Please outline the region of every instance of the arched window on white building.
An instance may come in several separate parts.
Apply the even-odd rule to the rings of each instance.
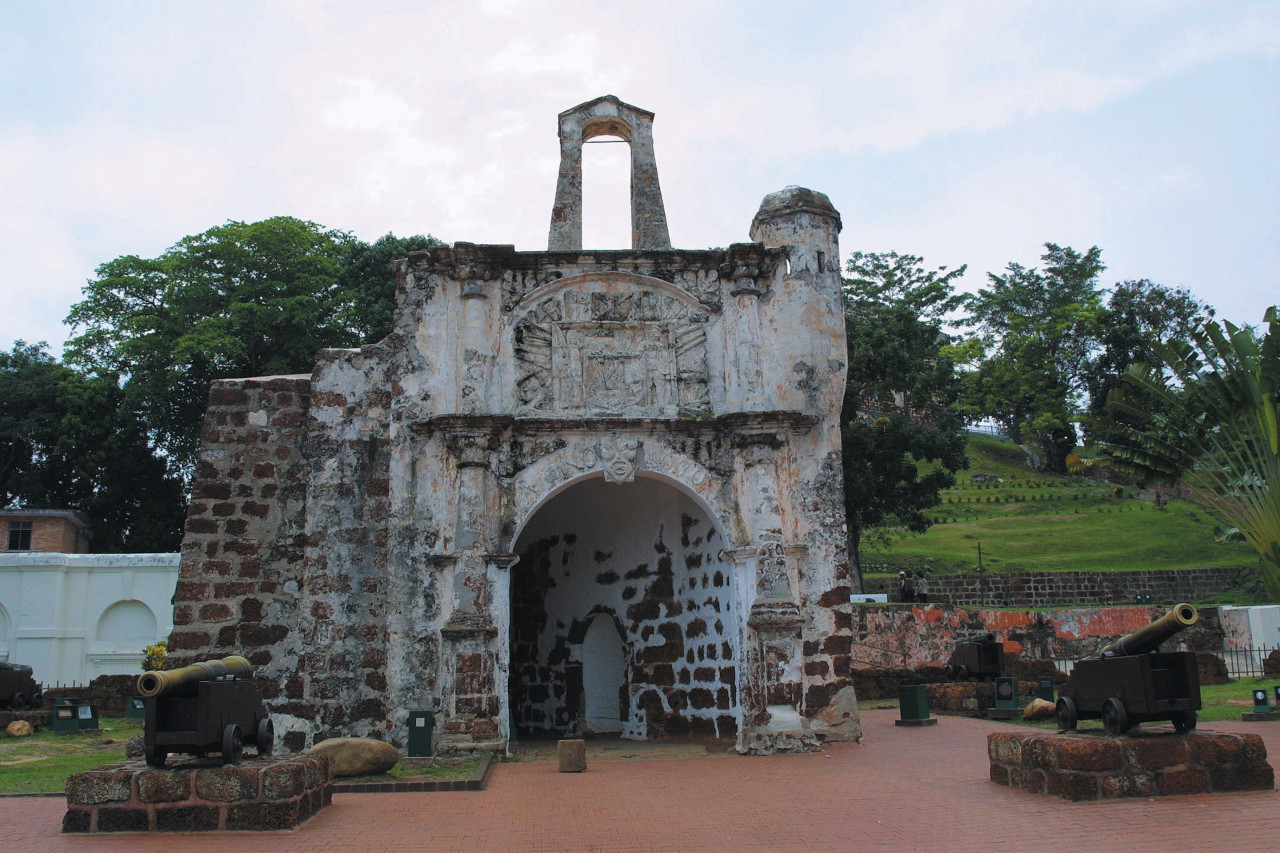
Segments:
[[[106,674],[138,673],[146,646],[156,642],[157,620],[151,609],[141,601],[133,600],[117,601],[106,609],[99,618],[96,631],[87,651],[86,674],[89,679]]]

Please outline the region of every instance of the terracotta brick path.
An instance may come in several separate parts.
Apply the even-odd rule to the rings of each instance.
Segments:
[[[1243,793],[1073,804],[998,786],[988,780],[986,734],[1005,725],[948,716],[926,728],[895,728],[896,711],[864,711],[865,745],[835,748],[815,755],[744,758],[738,756],[593,762],[584,774],[559,774],[553,762],[495,766],[487,792],[338,795],[330,808],[295,832],[165,836],[62,836],[58,831],[64,807],[62,799],[0,798],[0,851],[129,851],[194,850],[293,851],[508,850],[512,851],[917,850],[975,851],[1052,849],[1089,851],[1226,850],[1271,849],[1280,833],[1280,792]],[[1265,738],[1272,766],[1280,764],[1280,723],[1232,723],[1206,725],[1220,731],[1257,732]]]

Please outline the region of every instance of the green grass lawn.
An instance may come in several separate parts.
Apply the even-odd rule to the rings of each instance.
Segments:
[[[943,493],[942,503],[930,513],[936,523],[928,533],[899,540],[885,549],[867,554],[868,576],[930,565],[935,572],[970,572],[978,568],[978,546],[981,542],[983,568],[989,571],[1097,570],[1101,571],[1256,565],[1257,555],[1247,544],[1215,542],[1214,522],[1199,505],[1173,500],[1161,511],[1130,488],[1118,497],[1110,484],[1088,478],[1059,476],[1032,471],[1024,466],[1022,451],[1011,443],[975,435],[969,442],[970,470],[959,474],[957,486]],[[998,483],[972,483],[975,473],[1001,477]]]
[[[15,738],[0,733],[0,793],[63,792],[69,775],[125,760],[125,740],[143,730],[143,722],[101,717],[99,731],[61,734],[44,730],[26,738]],[[466,780],[471,778],[479,767],[481,756],[453,760],[439,759],[401,762],[388,773],[374,776],[344,778],[343,782],[383,782],[401,780]]]
[[[58,792],[64,790],[67,778],[74,773],[125,760],[125,740],[142,730],[142,722],[113,718],[100,718],[100,731],[57,733],[44,730],[26,738],[15,738],[0,734],[0,793]]]

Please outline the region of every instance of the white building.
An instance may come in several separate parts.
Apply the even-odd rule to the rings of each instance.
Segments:
[[[172,599],[179,573],[179,554],[75,554],[8,551],[0,554],[0,660],[33,666],[35,678],[47,688],[59,684],[85,684],[101,674],[139,673],[144,647],[167,638],[172,628]]]

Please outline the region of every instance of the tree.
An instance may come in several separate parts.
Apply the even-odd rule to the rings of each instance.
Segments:
[[[391,267],[393,261],[407,257],[411,252],[424,250],[445,244],[430,235],[417,235],[401,238],[389,233],[370,244],[358,240],[350,241],[339,281],[341,289],[351,295],[351,324],[362,343],[371,343],[379,341],[392,331],[395,305],[395,282]]]
[[[976,326],[989,355],[967,382],[968,407],[973,414],[992,417],[1003,424],[1011,437],[1025,449],[1032,464],[1061,474],[1066,471],[1066,458],[1077,443],[1075,424],[1082,409],[1090,360],[1098,339],[1098,320],[1102,307],[1096,279],[1105,268],[1097,246],[1084,253],[1047,242],[1043,269],[1030,269],[1011,262],[1003,275],[988,274],[990,286],[965,300],[971,314],[966,323]]]
[[[358,345],[361,336],[353,317],[355,297],[339,285],[355,241],[350,235],[287,216],[254,223],[231,222],[182,239],[155,260],[126,255],[102,265],[84,289],[84,299],[73,307],[66,321],[81,331],[67,343],[67,361],[93,371],[125,377],[125,399],[143,418],[161,449],[181,473],[191,471],[198,450],[200,429],[210,381],[221,378],[310,372],[320,348]]]
[[[178,549],[185,507],[181,481],[169,474],[165,461],[151,447],[144,426],[125,403],[124,394],[113,376],[85,376],[55,361],[42,344],[28,345],[19,340],[9,353],[0,353],[0,496],[7,505],[81,510],[91,519],[95,552],[164,552]]]
[[[1188,338],[1196,324],[1212,318],[1215,311],[1183,289],[1173,289],[1144,280],[1119,282],[1110,292],[1106,307],[1099,315],[1098,322],[1100,350],[1091,361],[1084,377],[1090,403],[1083,423],[1086,439],[1106,442],[1114,418],[1124,418],[1123,414],[1107,411],[1107,399],[1111,392],[1124,384],[1123,375],[1132,364],[1156,362],[1155,348],[1164,340]],[[1146,406],[1158,405],[1157,398],[1147,398]],[[1139,393],[1131,385],[1131,393]]]
[[[954,484],[954,472],[966,467],[964,421],[956,405],[960,382],[948,352],[949,338],[941,332],[941,318],[952,299],[951,282],[964,272],[924,271],[921,258],[894,254],[854,254],[847,269],[855,276],[844,283],[849,367],[842,416],[842,448],[849,551],[859,589],[862,583],[861,549],[869,538],[889,528],[924,533],[932,524],[926,510],[940,503],[940,491]]]
[[[1133,425],[1117,424],[1108,441],[1099,447],[1111,465],[1150,482],[1183,479],[1215,514],[1239,531],[1261,556],[1264,585],[1273,600],[1280,601],[1280,334],[1280,311],[1274,306],[1265,313],[1266,332],[1260,337],[1250,329],[1204,319],[1190,333],[1187,340],[1174,339],[1153,348],[1156,359],[1151,365],[1132,365],[1125,375],[1126,386],[1111,394],[1110,407],[1125,414]]]
[[[942,324],[949,314],[964,306],[967,297],[954,292],[955,283],[966,273],[967,264],[950,271],[945,265],[933,270],[923,270],[923,259],[919,256],[901,255],[896,252],[880,253],[853,252],[846,266],[848,276],[844,280],[845,297],[854,305],[900,305],[915,312],[922,321]]]

